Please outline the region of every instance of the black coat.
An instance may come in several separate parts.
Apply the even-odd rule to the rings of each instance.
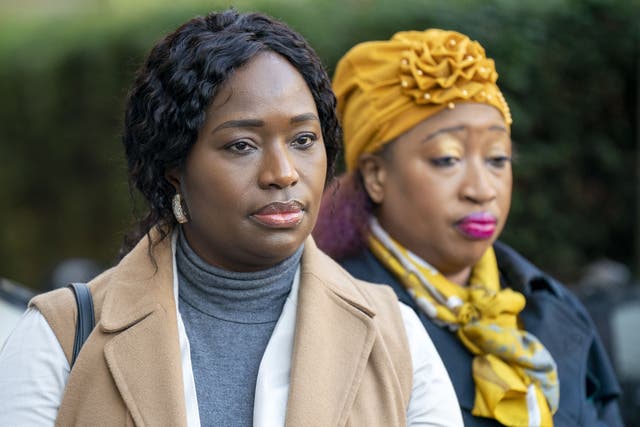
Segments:
[[[497,242],[494,246],[503,285],[523,293],[528,303],[519,316],[526,330],[538,337],[552,355],[557,364],[560,387],[560,407],[554,416],[554,426],[623,426],[617,400],[620,390],[613,369],[592,321],[583,305],[562,285],[541,271],[505,244]],[[367,281],[391,285],[400,301],[413,308],[418,315],[438,350],[450,376],[459,401],[466,426],[495,426],[500,424],[492,419],[471,416],[475,395],[475,387],[471,370],[473,356],[452,332],[433,323],[418,307],[402,285],[379,262],[368,249],[355,257],[339,261],[353,276]]]

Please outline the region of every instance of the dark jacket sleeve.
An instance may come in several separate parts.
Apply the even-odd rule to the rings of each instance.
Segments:
[[[618,398],[621,392],[616,376],[608,355],[602,343],[596,327],[583,304],[573,295],[566,291],[564,296],[580,316],[584,318],[589,324],[594,332],[593,340],[589,352],[587,363],[587,398],[593,402],[597,413],[597,417],[601,425],[612,427],[624,426],[619,406]]]

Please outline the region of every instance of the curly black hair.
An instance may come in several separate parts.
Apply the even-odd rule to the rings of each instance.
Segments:
[[[148,211],[139,220],[135,228],[125,239],[120,255],[126,254],[136,242],[155,226],[159,226],[163,239],[176,224],[170,204],[176,189],[164,178],[166,171],[183,165],[190,150],[196,141],[199,130],[204,125],[207,108],[221,86],[239,68],[260,52],[272,51],[286,58],[300,73],[305,80],[314,98],[319,115],[327,157],[327,183],[333,177],[337,155],[340,151],[342,132],[335,112],[336,100],[331,88],[330,79],[316,53],[302,36],[283,23],[261,13],[242,14],[233,9],[192,19],[159,41],[152,49],[140,70],[130,91],[125,113],[123,139],[128,165],[130,188],[139,190],[148,202]]]

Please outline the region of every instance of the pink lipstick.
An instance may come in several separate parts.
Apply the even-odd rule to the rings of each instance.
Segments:
[[[302,221],[304,214],[303,205],[297,201],[290,201],[286,202],[276,202],[268,204],[250,216],[261,224],[271,228],[290,228],[296,226]]]
[[[497,218],[493,215],[486,212],[476,212],[478,213],[473,213],[465,217],[456,223],[456,228],[464,235],[469,238],[476,240],[481,240],[488,239],[494,235],[497,223]]]

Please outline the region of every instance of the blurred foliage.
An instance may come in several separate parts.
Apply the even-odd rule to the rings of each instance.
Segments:
[[[340,56],[356,42],[385,38],[400,30],[433,27],[458,30],[481,42],[501,73],[499,81],[514,116],[513,135],[517,150],[513,208],[503,239],[557,277],[573,282],[586,264],[603,256],[637,267],[638,177],[638,84],[640,48],[640,2],[624,0],[533,0],[529,1],[489,0],[428,1],[338,0],[260,1],[234,1],[240,11],[260,10],[283,20],[309,38],[331,72]],[[135,71],[155,40],[192,16],[227,7],[229,2],[105,1],[85,3],[65,1],[69,13],[25,15],[17,5],[0,20],[0,183],[0,223],[0,274],[37,289],[44,288],[51,269],[64,258],[85,256],[109,266],[132,219],[125,165],[119,137],[124,100]]]

